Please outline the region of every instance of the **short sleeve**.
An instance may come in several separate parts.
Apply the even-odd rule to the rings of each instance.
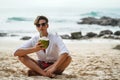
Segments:
[[[17,49],[24,48],[28,48],[33,47],[36,43],[38,39],[38,38],[35,37],[37,36],[33,37],[22,45]]]
[[[18,49],[25,48],[29,48],[34,46],[37,42],[39,38],[38,36],[35,36],[33,37],[29,40],[20,46],[15,49],[14,54]]]
[[[59,54],[68,53],[69,55],[69,52],[64,43],[62,39],[59,35],[56,34],[56,43],[59,49]]]
[[[28,48],[33,46],[32,43],[32,39],[31,39],[25,43],[24,44],[19,47],[21,48]]]

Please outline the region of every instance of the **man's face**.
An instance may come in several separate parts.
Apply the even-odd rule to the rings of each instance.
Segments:
[[[45,20],[39,20],[38,24],[36,26],[38,31],[42,32],[47,31],[48,25]]]

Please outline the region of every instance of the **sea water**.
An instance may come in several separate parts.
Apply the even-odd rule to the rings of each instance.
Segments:
[[[105,16],[115,18],[120,18],[120,8],[110,9],[99,9],[101,10],[95,9],[89,9],[91,10],[86,9],[82,9],[78,8],[75,9],[65,8],[66,9],[62,8],[61,9],[51,8],[44,9],[38,8],[31,8],[29,9],[0,9],[0,33],[6,33],[9,35],[5,37],[10,37],[10,35],[17,35],[18,37],[27,36],[33,36],[33,35],[38,33],[34,24],[34,22],[35,18],[39,15],[43,15],[48,17],[49,21],[49,26],[48,31],[51,32],[56,32],[61,35],[62,34],[69,34],[73,32],[76,32],[81,31],[82,33],[82,35],[84,35],[88,32],[94,32],[99,34],[100,31],[105,30],[110,30],[114,32],[118,30],[120,30],[120,27],[118,26],[113,27],[111,26],[106,26],[94,25],[82,24],[78,24],[76,23],[82,19],[82,18],[87,17],[92,17],[99,18],[103,16]]]

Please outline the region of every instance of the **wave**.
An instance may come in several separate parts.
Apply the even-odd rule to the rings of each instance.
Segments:
[[[8,18],[7,18],[6,22],[14,22],[27,21],[34,21],[34,19],[32,18],[20,17],[10,17]],[[61,19],[52,19],[51,22],[60,23],[69,22],[73,22],[73,20],[67,19],[63,19],[59,18]]]
[[[94,17],[99,18],[103,16],[106,16],[114,18],[118,18],[120,15],[118,10],[118,12],[110,11],[98,11],[100,12],[96,11],[93,11],[79,15],[82,17]]]
[[[59,23],[65,23],[74,22],[74,20],[64,19],[58,19],[54,20],[55,19],[51,20],[52,22]]]
[[[80,15],[83,16],[87,16],[94,17],[98,17],[103,13],[92,11],[91,12],[83,14]]]
[[[34,20],[30,18],[20,17],[9,17],[11,18],[7,18],[7,22],[20,21],[32,21]]]

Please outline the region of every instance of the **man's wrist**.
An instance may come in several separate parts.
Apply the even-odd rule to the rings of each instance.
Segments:
[[[35,47],[32,48],[33,52],[35,52],[40,51]]]
[[[46,76],[46,72],[43,72],[42,75],[45,76]]]

